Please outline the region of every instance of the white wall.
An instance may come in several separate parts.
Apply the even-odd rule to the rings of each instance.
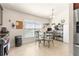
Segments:
[[[3,26],[7,27],[10,32],[10,37],[11,47],[13,47],[15,43],[14,42],[14,37],[17,35],[22,35],[23,33],[23,29],[20,29],[12,28],[12,23],[15,23],[17,19],[18,20],[23,21],[24,19],[35,20],[35,21],[43,23],[48,22],[48,20],[42,18],[36,17],[31,15],[25,14],[11,10],[7,9],[4,9],[3,12]],[[29,42],[27,41],[31,39],[29,39],[27,40],[25,40],[22,42],[26,42],[24,43]],[[11,22],[8,21],[11,20]]]
[[[68,4],[66,7],[63,7],[64,10],[62,12],[61,10],[59,14],[55,14],[54,21],[56,23],[60,22],[61,19],[65,19],[64,30],[64,42],[70,43],[69,44],[69,55],[71,55],[72,57],[73,53],[73,46],[74,34],[75,34],[74,31],[74,24],[75,20],[72,18],[74,17],[73,12],[73,3]],[[52,20],[52,22],[53,22],[53,21]]]
[[[65,21],[63,31],[63,38],[64,42],[69,43],[69,4],[65,4],[63,7],[63,10],[60,11],[59,14],[55,14],[55,17],[54,17],[52,22],[55,22],[57,25],[57,23],[61,23],[61,20],[64,19]]]
[[[73,14],[73,3],[72,3],[70,4],[69,5],[69,48],[70,48],[69,52],[72,57],[73,53],[73,40],[75,39],[74,37],[75,31],[74,33],[75,28],[74,30],[75,26],[74,24],[75,24],[74,14],[73,16],[74,12]]]

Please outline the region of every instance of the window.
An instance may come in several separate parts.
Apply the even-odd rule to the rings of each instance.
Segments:
[[[43,27],[41,27],[42,25],[41,24],[33,21],[25,21],[24,24],[24,38],[34,37],[34,32],[35,30],[39,30],[39,29]]]

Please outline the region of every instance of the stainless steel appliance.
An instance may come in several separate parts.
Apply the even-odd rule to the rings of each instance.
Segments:
[[[74,10],[74,21],[75,19],[74,24],[75,24],[74,27],[74,36],[73,49],[73,55],[75,56],[79,56],[79,9],[75,9],[77,10]]]

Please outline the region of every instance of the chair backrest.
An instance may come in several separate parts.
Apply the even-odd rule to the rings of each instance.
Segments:
[[[35,34],[34,35],[36,40],[39,40],[44,38],[44,32],[39,31],[35,31]]]
[[[54,35],[53,31],[47,31],[45,34],[45,38],[48,39],[53,39],[53,35]]]
[[[35,31],[34,34],[35,41],[37,39],[39,39],[39,31]]]

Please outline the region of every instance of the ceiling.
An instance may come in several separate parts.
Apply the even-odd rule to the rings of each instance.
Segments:
[[[68,5],[67,3],[64,4],[60,3],[62,4],[58,3],[59,4],[55,3],[56,4],[52,3],[54,4],[42,3],[37,3],[39,4],[35,3],[36,4],[32,3],[31,4],[29,3],[24,4],[26,3],[5,3],[1,5],[5,8],[6,8],[10,9],[21,12],[29,14],[36,16],[38,16],[44,18],[48,18],[46,19],[50,18],[50,17],[52,14],[52,8],[53,10],[53,14],[55,17],[57,13],[58,14],[62,12],[64,10],[66,10],[64,9],[69,6]]]

